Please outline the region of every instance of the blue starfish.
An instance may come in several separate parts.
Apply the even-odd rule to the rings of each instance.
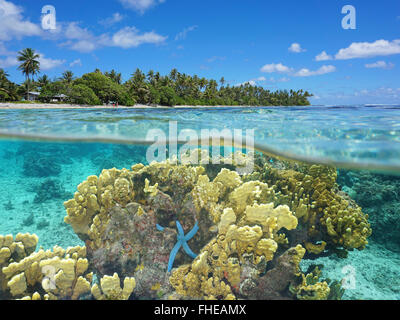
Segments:
[[[182,227],[178,220],[177,222],[176,220],[177,231],[178,230],[177,240],[178,240],[171,252],[170,255],[168,265],[168,271],[169,273],[172,269],[175,258],[181,246],[182,246],[184,250],[188,255],[194,259],[198,256],[189,248],[189,247],[187,243],[190,239],[192,239],[199,229],[197,221],[195,225],[190,232],[185,235]],[[156,226],[157,230],[161,231],[165,231],[163,227],[157,224]]]

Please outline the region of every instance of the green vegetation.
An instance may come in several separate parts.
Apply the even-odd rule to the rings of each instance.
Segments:
[[[59,79],[52,81],[45,74],[34,81],[34,76],[40,72],[39,55],[32,49],[28,48],[19,52],[18,60],[22,63],[19,68],[26,77],[26,81],[19,86],[10,82],[6,73],[0,68],[0,101],[15,101],[28,92],[35,90],[40,92],[39,100],[43,102],[52,102],[58,98],[73,104],[92,105],[97,105],[113,103],[118,105],[131,106],[135,104],[170,106],[181,105],[193,105],[214,106],[218,105],[233,106],[289,106],[294,105],[301,106],[310,105],[308,98],[313,96],[306,91],[281,90],[274,92],[267,90],[260,86],[253,86],[247,83],[239,86],[230,86],[222,77],[219,82],[198,77],[197,75],[191,76],[174,69],[167,75],[163,76],[158,72],[151,70],[146,74],[139,69],[134,72],[129,80],[123,83],[121,74],[113,70],[104,73],[97,69],[93,72],[85,74],[79,78],[75,78],[72,71],[65,71]]]
[[[2,69],[0,69],[0,101],[14,101],[19,100],[18,87],[17,85],[8,80],[8,74]]]
[[[27,90],[26,92],[27,96],[30,91],[31,78],[30,77],[31,75],[33,80],[33,77],[40,72],[40,67],[39,56],[34,50],[30,48],[26,48],[18,53],[17,60],[21,63],[18,68],[26,77]]]

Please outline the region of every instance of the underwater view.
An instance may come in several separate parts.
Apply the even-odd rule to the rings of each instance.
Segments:
[[[0,110],[0,299],[49,300],[61,299],[154,300],[287,300],[400,300],[400,106],[339,106],[230,108],[138,109],[54,109]],[[149,139],[149,131],[159,138]]]
[[[90,314],[111,301],[127,306],[127,315],[135,317],[142,311],[147,319],[197,319],[225,316],[258,319],[260,315],[270,316],[270,310],[315,315],[314,304],[308,308],[305,301],[335,301],[343,318],[343,307],[357,301],[400,301],[400,36],[400,0],[371,0],[331,1],[311,0],[251,1],[117,0],[53,1],[0,0],[0,305],[30,303],[25,310],[31,314],[59,315],[59,310],[52,314],[46,309],[54,303],[96,303]],[[288,308],[289,303],[300,304],[300,308]],[[39,313],[31,310],[37,304]]]

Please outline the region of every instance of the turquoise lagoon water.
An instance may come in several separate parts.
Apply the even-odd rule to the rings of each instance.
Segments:
[[[346,266],[351,266],[356,273],[356,287],[345,291],[344,299],[399,299],[400,292],[400,106],[317,106],[312,107],[215,108],[177,109],[72,109],[0,110],[0,230],[0,234],[35,233],[39,236],[39,245],[46,249],[57,245],[65,247],[84,244],[63,220],[66,215],[63,202],[72,198],[78,184],[91,175],[97,175],[105,168],[127,168],[136,163],[147,164],[146,153],[149,143],[145,141],[147,133],[152,129],[162,130],[168,140],[186,129],[195,130],[199,137],[202,129],[228,130],[244,137],[254,131],[254,149],[273,155],[316,163],[332,164],[338,167],[338,184],[369,214],[373,232],[365,251],[351,251],[345,260],[335,255],[301,262],[305,271],[309,264],[322,263],[324,275],[332,279],[341,279],[346,276]]]

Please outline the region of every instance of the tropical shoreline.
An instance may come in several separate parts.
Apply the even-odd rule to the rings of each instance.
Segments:
[[[158,105],[154,106],[145,105],[141,104],[136,104],[133,106],[118,106],[118,107],[107,105],[99,105],[95,106],[89,105],[58,104],[44,103],[4,103],[0,103],[0,110],[3,109],[164,109],[174,109],[197,108],[253,108],[256,106],[231,106],[227,105],[209,106],[180,105],[171,107]]]

